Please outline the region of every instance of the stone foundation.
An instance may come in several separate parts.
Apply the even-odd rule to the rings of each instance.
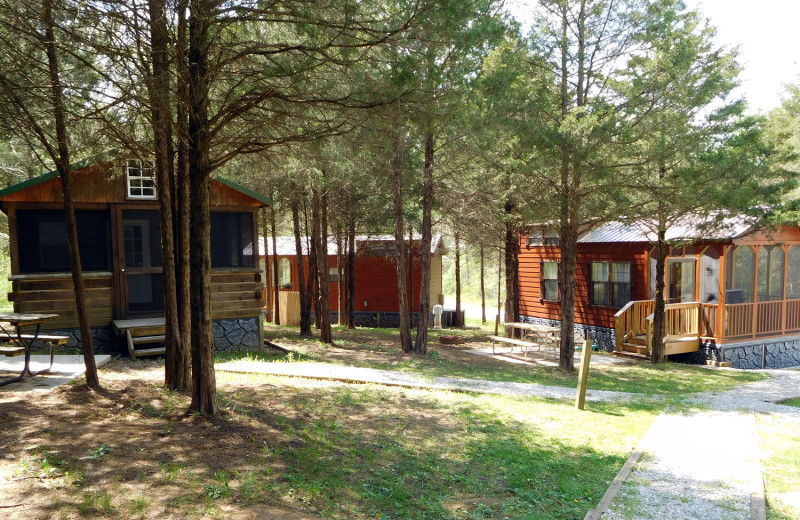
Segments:
[[[215,320],[213,324],[213,334],[215,349],[221,351],[258,348],[261,347],[261,321],[260,317],[247,317],[249,318],[227,319],[223,319]]]
[[[113,333],[113,329],[110,325],[102,327],[95,327],[91,329],[92,335],[92,342],[95,352],[99,354],[116,354],[120,352],[117,336]],[[70,339],[64,348],[75,349],[80,349],[81,332],[80,329],[59,329],[57,330],[49,330],[40,332],[43,334],[69,336]]]
[[[574,329],[574,340],[577,344],[588,339],[597,344],[600,350],[611,352],[614,348],[615,340],[615,333],[614,329],[576,323]],[[523,322],[546,326],[560,326],[560,321],[525,316],[521,316],[521,321]]]
[[[731,362],[734,368],[747,369],[774,369],[794,367],[800,366],[800,335],[780,338],[765,339],[733,344],[718,346],[719,352],[719,361]]]
[[[260,317],[250,317],[246,318],[215,320],[213,324],[213,338],[216,351],[223,351],[242,348],[248,349],[261,347],[260,336],[261,324]],[[99,354],[118,354],[127,355],[127,347],[123,339],[118,337],[114,334],[112,326],[92,327],[92,339],[95,352]],[[50,330],[43,332],[49,335],[65,335],[71,338],[65,347],[79,349],[81,334],[79,329],[64,329],[60,330]]]

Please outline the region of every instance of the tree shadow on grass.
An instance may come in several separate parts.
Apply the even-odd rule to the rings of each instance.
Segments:
[[[111,513],[121,518],[136,518],[140,509],[150,516],[172,513],[182,516],[231,513],[247,516],[268,506],[292,514],[344,518],[431,518],[452,519],[500,517],[542,519],[578,519],[594,506],[625,457],[616,450],[603,451],[554,434],[550,417],[536,421],[516,419],[496,406],[492,397],[297,381],[267,384],[233,378],[220,386],[220,402],[224,412],[219,418],[207,419],[185,414],[188,397],[162,389],[158,380],[127,379],[109,383],[101,394],[78,387],[68,388],[36,403],[15,402],[11,405],[18,420],[0,434],[0,440],[14,456],[16,469],[26,475],[40,470],[44,452],[55,453],[63,463],[58,477],[18,481],[0,490],[0,503],[26,502],[24,514],[12,512],[10,518],[51,517],[66,513],[100,517]],[[514,397],[506,405],[524,415],[545,408],[552,418],[566,412],[567,405]],[[26,456],[28,469],[20,462]],[[98,450],[102,443],[109,451]]]

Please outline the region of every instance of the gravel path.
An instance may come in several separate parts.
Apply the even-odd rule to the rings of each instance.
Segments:
[[[656,419],[637,449],[644,454],[608,509],[600,518],[610,520],[668,519],[737,520],[763,519],[763,482],[761,473],[759,439],[753,412],[775,414],[800,420],[800,409],[781,405],[775,402],[800,396],[800,370],[770,371],[771,379],[744,385],[725,392],[701,394],[690,402],[710,411],[693,413],[689,415],[662,415]]]
[[[276,363],[253,361],[233,361],[214,365],[217,370],[242,373],[254,373],[362,383],[370,383],[417,388],[429,388],[456,391],[464,391],[505,395],[533,396],[556,399],[575,399],[576,390],[571,388],[523,383],[500,382],[462,378],[440,377],[422,377],[402,372],[354,367],[323,363]],[[587,391],[586,400],[597,402],[620,401],[629,401],[642,398],[641,394],[596,390]]]

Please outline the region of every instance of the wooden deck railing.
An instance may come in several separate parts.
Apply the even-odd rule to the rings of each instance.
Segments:
[[[752,303],[726,304],[721,311],[719,304],[693,303],[669,304],[665,306],[665,336],[676,335],[697,335],[704,338],[712,338],[719,342],[727,340],[737,340],[774,337],[786,335],[800,334],[800,299],[767,301]],[[654,302],[651,300],[630,302],[615,314],[616,351],[627,338],[644,335],[650,340]]]
[[[628,338],[646,334],[646,317],[652,313],[654,308],[654,300],[640,300],[629,302],[615,314],[615,350],[619,351],[622,343]]]
[[[719,338],[719,304],[714,304],[700,303],[700,337]]]
[[[723,333],[722,340],[729,339],[763,338],[800,333],[800,299],[780,300],[751,303],[728,304],[724,306]]]

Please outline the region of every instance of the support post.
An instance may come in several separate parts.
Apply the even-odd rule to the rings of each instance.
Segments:
[[[592,351],[592,341],[588,339],[584,341],[583,349],[583,353],[579,370],[579,375],[578,386],[575,405],[577,410],[584,410],[585,398],[587,387],[589,368]]]

